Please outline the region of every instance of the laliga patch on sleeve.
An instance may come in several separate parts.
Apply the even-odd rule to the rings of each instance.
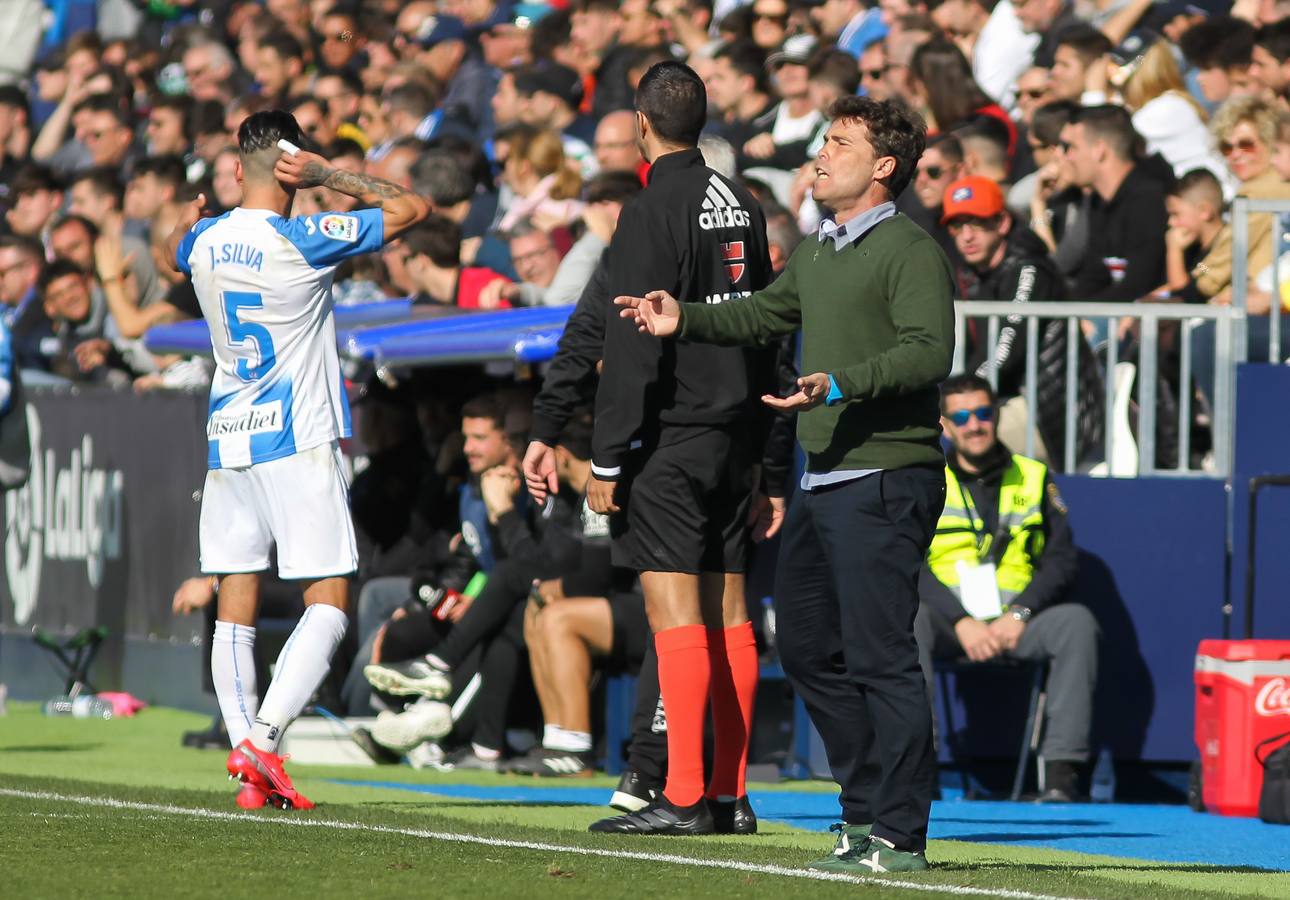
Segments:
[[[1061,514],[1066,514],[1068,510],[1055,483],[1050,482],[1047,487],[1047,492],[1049,500],[1055,511]]]
[[[319,223],[319,228],[323,236],[333,240],[352,243],[357,240],[359,223],[357,217],[345,215],[331,214],[322,217]]]

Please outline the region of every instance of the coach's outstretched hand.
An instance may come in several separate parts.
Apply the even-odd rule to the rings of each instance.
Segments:
[[[762,399],[765,404],[778,410],[789,411],[805,411],[821,404],[826,400],[830,387],[829,375],[825,373],[815,373],[797,378],[799,391],[785,398],[780,398],[772,394],[763,395]]]
[[[540,441],[531,441],[527,449],[522,464],[522,471],[529,494],[534,501],[540,504],[545,502],[548,492],[552,494],[558,493],[559,485],[556,468],[556,457],[554,448]]]
[[[641,332],[647,333],[660,337],[670,337],[678,331],[680,322],[680,304],[668,292],[660,290],[649,292],[643,297],[619,296],[614,299],[615,304],[625,308],[620,311],[620,317],[633,319]]]

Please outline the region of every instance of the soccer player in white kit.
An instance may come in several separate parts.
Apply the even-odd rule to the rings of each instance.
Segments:
[[[211,389],[208,424],[208,467],[200,518],[201,568],[219,579],[217,620],[212,646],[212,676],[221,711],[233,745],[226,769],[242,782],[237,804],[253,809],[269,802],[284,808],[309,808],[314,805],[294,789],[276,752],[283,733],[317,689],[346,630],[348,577],[357,567],[356,547],[338,441],[350,435],[350,417],[337,350],[331,288],[335,266],[348,257],[370,253],[428,215],[429,203],[408,190],[379,178],[335,169],[317,154],[278,148],[304,142],[293,115],[272,109],[248,117],[240,127],[237,177],[243,188],[242,205],[216,218],[201,218],[202,196],[188,206],[168,241],[169,255],[178,270],[190,276],[211,336],[216,369]],[[259,703],[253,655],[261,573],[275,543],[280,576],[301,581],[306,610],[281,652],[271,685]],[[369,209],[288,218],[296,189],[322,185],[356,198]]]

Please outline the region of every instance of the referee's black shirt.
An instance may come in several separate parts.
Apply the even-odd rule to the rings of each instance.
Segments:
[[[641,296],[662,288],[683,303],[735,303],[767,285],[772,277],[764,215],[747,190],[707,168],[697,147],[658,157],[650,171],[648,187],[624,207],[608,253],[610,296]],[[776,389],[775,350],[734,348],[659,339],[639,332],[633,322],[611,314],[606,325],[602,375],[597,393],[592,472],[603,481],[617,480],[627,451],[654,425],[727,425],[742,421],[752,424],[750,440],[764,439],[770,418],[759,397]]]

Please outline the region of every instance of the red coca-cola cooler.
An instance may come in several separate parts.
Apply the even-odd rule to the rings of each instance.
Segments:
[[[1233,816],[1256,816],[1264,771],[1255,757],[1255,747],[1260,741],[1290,731],[1290,640],[1204,640],[1199,643],[1195,664],[1196,713],[1195,740],[1201,757],[1203,805],[1208,812]]]

